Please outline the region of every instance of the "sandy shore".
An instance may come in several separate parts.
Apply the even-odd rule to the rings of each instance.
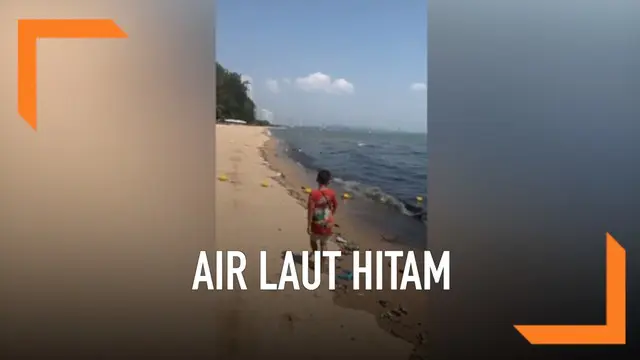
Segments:
[[[275,140],[269,137],[264,128],[218,125],[216,129],[216,167],[218,174],[226,174],[230,181],[219,181],[216,190],[216,249],[221,250],[242,250],[247,256],[245,275],[248,291],[222,291],[216,294],[215,305],[221,327],[217,332],[229,358],[268,355],[293,355],[320,359],[344,356],[406,358],[424,356],[424,332],[425,292],[411,291],[354,291],[348,282],[338,282],[338,289],[332,292],[326,288],[327,277],[323,274],[323,285],[316,291],[295,291],[291,289],[272,292],[259,292],[259,250],[268,250],[268,277],[270,282],[278,282],[282,264],[282,252],[288,250],[296,252],[308,250],[308,240],[305,230],[305,213],[301,205],[306,196],[300,188],[306,180],[293,163],[277,154]],[[338,214],[338,224],[343,235],[358,243],[363,250],[400,248],[400,245],[380,242],[380,235],[361,227]],[[352,260],[345,258],[338,262],[338,266],[348,267]],[[267,187],[261,186],[264,181],[269,182]],[[330,244],[334,249],[338,249],[337,244]]]

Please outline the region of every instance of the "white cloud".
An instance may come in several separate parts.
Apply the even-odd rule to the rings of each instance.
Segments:
[[[351,94],[354,92],[354,88],[353,84],[342,78],[333,80],[330,76],[320,72],[316,72],[305,77],[297,78],[295,81],[296,85],[301,89],[308,92],[319,91],[334,94]]]
[[[276,93],[280,92],[279,84],[277,80],[273,79],[267,79],[266,84],[267,87],[271,92]]]
[[[283,78],[282,81],[283,83],[287,84],[291,84],[291,79],[287,78]]]
[[[411,83],[410,89],[413,91],[424,91],[427,89],[427,85],[424,83],[413,83],[412,85]]]

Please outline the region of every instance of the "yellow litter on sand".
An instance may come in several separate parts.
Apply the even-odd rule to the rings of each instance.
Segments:
[[[227,181],[229,180],[227,176],[225,175],[221,175],[217,178],[221,181]]]
[[[266,180],[262,182],[261,185],[263,187],[269,187],[269,184]]]
[[[351,197],[352,196],[348,193],[344,193],[343,195],[343,199],[350,199]]]
[[[304,190],[305,193],[310,194],[312,191],[312,189],[308,187],[305,187]]]
[[[423,197],[421,196],[417,196],[416,199],[418,202],[422,202],[423,201]]]

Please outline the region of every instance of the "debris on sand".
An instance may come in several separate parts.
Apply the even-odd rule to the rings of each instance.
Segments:
[[[341,244],[348,244],[348,241],[341,236],[339,235],[338,234],[335,238],[336,243]]]
[[[400,305],[399,306],[393,309],[387,311],[381,314],[381,318],[385,318],[390,320],[402,317],[404,315],[408,315],[408,311]],[[379,300],[378,302],[382,307],[387,308],[389,302],[384,300]]]
[[[393,310],[382,313],[380,316],[381,318],[389,320],[389,321],[398,322],[399,320],[397,315],[393,313]]]
[[[348,253],[352,253],[353,251],[357,251],[360,249],[358,245],[346,239],[342,236],[339,234],[334,237],[334,242],[340,247],[342,251],[348,254]]]
[[[408,311],[405,309],[400,305],[399,305],[397,309],[398,311],[404,315],[408,315]]]
[[[353,274],[351,271],[345,270],[343,272],[336,276],[340,279],[349,281],[353,280]]]
[[[358,251],[359,250],[359,246],[357,244],[349,243],[347,244],[340,244],[342,249],[348,252]]]
[[[354,252],[352,251],[358,251],[360,249],[358,245],[354,244],[348,244],[350,245],[346,246],[346,250]]]

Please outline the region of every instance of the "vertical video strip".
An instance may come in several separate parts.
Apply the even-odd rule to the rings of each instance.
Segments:
[[[0,62],[0,223],[0,274],[3,306],[0,312],[0,351],[6,359],[56,357],[103,358],[192,358],[212,355],[215,344],[215,298],[191,291],[190,285],[198,252],[214,247],[214,125],[215,89],[213,85],[214,1],[76,1],[7,1],[0,2],[0,45],[3,56]],[[17,40],[37,22],[44,27],[29,36],[37,54],[35,88],[31,88],[23,73],[29,62]],[[116,25],[126,36],[104,38],[92,24],[103,20]],[[24,88],[36,95],[37,124],[24,112]],[[31,21],[31,25],[18,27],[18,21]]]
[[[304,3],[218,0],[217,4],[216,43],[216,251],[201,253],[192,287],[215,298],[220,356],[238,358],[263,356],[333,358],[339,357],[404,359],[425,357],[426,349],[426,287],[442,288],[449,271],[441,272],[441,252],[425,256],[427,189],[426,92],[427,6],[425,1],[413,1],[403,5],[372,1]],[[313,249],[327,250],[324,270]],[[320,23],[306,23],[310,13],[324,20]],[[424,273],[433,272],[440,277],[436,282]],[[413,282],[409,276],[415,266],[418,274]],[[379,25],[390,22],[397,25],[388,28]]]

